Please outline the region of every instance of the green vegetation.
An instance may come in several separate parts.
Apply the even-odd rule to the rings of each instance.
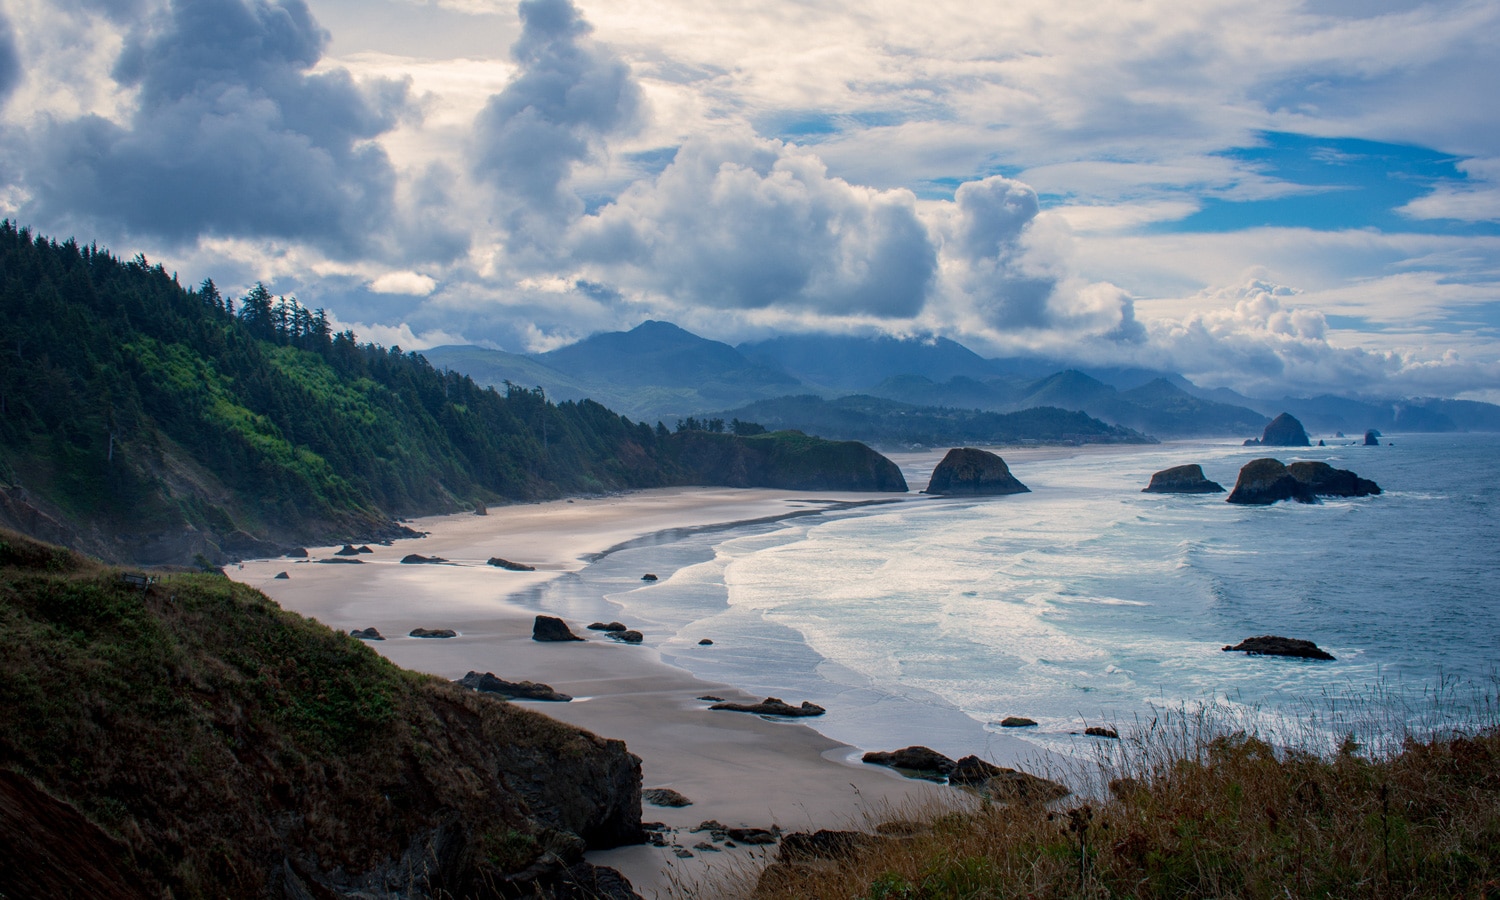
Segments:
[[[272,552],[283,546],[394,534],[393,517],[459,510],[472,505],[705,481],[702,473],[682,468],[665,429],[632,422],[589,400],[553,404],[540,391],[509,385],[501,393],[450,371],[437,371],[420,355],[358,342],[351,332],[332,334],[326,315],[256,286],[236,305],[209,280],[192,290],[141,257],[125,262],[95,247],[44,239],[7,221],[0,225],[0,456],[0,523],[25,528],[107,559],[162,563]]]
[[[0,776],[0,795],[17,783],[46,791],[46,814],[27,821],[0,813],[0,893],[18,897],[16,879],[47,872],[47,860],[11,858],[17,833],[52,828],[71,804],[88,822],[56,827],[61,865],[78,845],[80,828],[146,894],[192,897],[267,895],[284,860],[303,881],[331,885],[376,870],[398,874],[403,853],[422,864],[423,843],[445,828],[450,860],[426,860],[454,884],[498,879],[534,864],[547,848],[597,842],[607,847],[639,829],[639,764],[622,746],[434,678],[400,670],[359,641],[279,608],[260,593],[215,574],[180,574],[141,584],[72,553],[0,531]],[[616,795],[634,783],[635,797]]]
[[[751,893],[762,900],[805,897],[928,900],[1011,898],[1184,898],[1493,897],[1500,882],[1500,738],[1492,706],[1477,733],[1408,739],[1400,746],[1370,753],[1350,738],[1325,755],[1274,746],[1258,736],[1189,717],[1152,724],[1108,751],[1096,772],[1074,772],[1073,784],[1096,782],[1108,798],[1089,801],[1074,797],[1050,805],[984,805],[976,811],[943,811],[882,830],[910,836],[873,841],[858,853],[817,865],[777,864],[766,870]]]

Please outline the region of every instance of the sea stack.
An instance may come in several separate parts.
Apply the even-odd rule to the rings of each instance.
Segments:
[[[1279,501],[1291,499],[1306,503],[1316,502],[1314,494],[1310,487],[1293,476],[1285,465],[1276,459],[1264,458],[1253,460],[1242,467],[1234,489],[1226,500],[1230,503],[1256,505],[1269,505]]]
[[[1381,434],[1378,430],[1370,429],[1365,432],[1363,444],[1366,446],[1380,446],[1379,438]]]
[[[1163,493],[1221,493],[1225,490],[1219,483],[1206,479],[1200,464],[1188,464],[1174,467],[1154,473],[1149,484],[1142,492]]]
[[[956,448],[950,450],[935,469],[925,493],[939,495],[1004,495],[1030,492],[1028,488],[1014,477],[1001,457],[990,452],[974,448]]]
[[[1301,422],[1285,411],[1279,415],[1267,425],[1260,440],[1260,445],[1284,447],[1306,447],[1312,444]]]
[[[1317,461],[1300,461],[1287,466],[1288,473],[1304,484],[1317,496],[1350,497],[1360,497],[1382,494],[1381,488],[1373,481],[1361,478],[1349,470],[1335,468],[1326,463]]]

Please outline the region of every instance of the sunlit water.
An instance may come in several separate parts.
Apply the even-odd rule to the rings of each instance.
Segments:
[[[1291,451],[1208,443],[1013,465],[1032,494],[979,500],[929,498],[714,531],[662,534],[609,553],[576,576],[551,583],[536,598],[540,606],[581,617],[609,613],[643,629],[667,660],[710,679],[797,702],[807,698],[831,708],[814,726],[856,746],[886,748],[914,743],[971,752],[1010,714],[1038,720],[1023,736],[1031,746],[1071,752],[1085,724],[1138,722],[1162,709],[1213,701],[1274,716],[1328,707],[1330,698],[1367,696],[1374,684],[1416,694],[1437,684],[1493,687],[1500,639],[1500,435],[1411,435],[1380,447],[1344,446]],[[1263,456],[1322,460],[1375,480],[1386,490],[1382,497],[1256,507],[1227,505],[1223,495],[1141,494],[1152,471],[1193,461],[1228,489],[1244,461]],[[1265,632],[1310,639],[1339,658],[1333,663],[1246,657],[1220,648]],[[915,490],[926,483],[919,465],[907,471]],[[643,587],[638,576],[650,570],[663,581]],[[1418,695],[1410,716],[1431,714]]]

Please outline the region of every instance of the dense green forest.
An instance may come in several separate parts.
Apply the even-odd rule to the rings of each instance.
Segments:
[[[200,554],[213,561],[274,550],[267,537],[282,545],[394,534],[392,517],[459,510],[480,503],[540,499],[568,494],[704,482],[676,461],[678,435],[624,418],[589,400],[552,404],[538,388],[482,389],[466,376],[433,368],[420,354],[359,342],[352,332],[333,333],[323,310],[309,310],[258,285],[238,301],[223,295],[210,279],[191,289],[141,255],[125,261],[98,247],[46,239],[6,220],[0,233],[0,522],[108,559],[178,563]]]

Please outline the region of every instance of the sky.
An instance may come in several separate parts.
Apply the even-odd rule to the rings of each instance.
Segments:
[[[211,277],[227,293],[242,294],[257,280],[377,342],[414,349],[461,342],[532,353],[658,318],[728,343],[806,332],[952,337],[986,356],[1039,355],[1098,365],[1142,365],[1258,396],[1337,394],[1500,398],[1500,3],[1390,0],[1011,0],[1003,5],[935,0],[118,0],[0,0],[0,213],[39,232],[161,262],[187,285]]]

